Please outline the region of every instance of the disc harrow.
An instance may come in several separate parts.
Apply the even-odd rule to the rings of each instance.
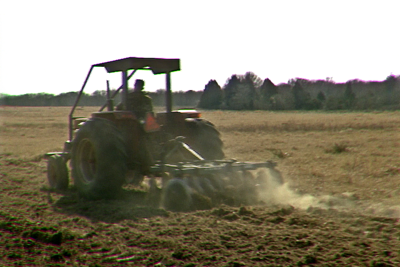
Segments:
[[[152,166],[149,184],[149,199],[157,206],[161,205],[165,209],[173,211],[186,211],[211,208],[223,204],[235,206],[246,205],[253,205],[261,203],[262,199],[260,197],[267,188],[274,186],[281,185],[283,181],[279,171],[275,169],[276,163],[272,161],[260,162],[241,162],[234,160],[197,160],[199,161],[182,162],[174,164],[167,164],[159,163]],[[154,199],[160,199],[160,203],[154,203]],[[161,193],[161,198],[156,195]]]

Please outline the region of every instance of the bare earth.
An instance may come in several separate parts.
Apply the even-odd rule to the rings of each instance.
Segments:
[[[145,206],[145,192],[140,189],[128,189],[119,199],[111,201],[90,201],[79,198],[71,183],[70,189],[64,194],[47,190],[46,163],[41,154],[51,151],[61,150],[67,137],[67,116],[70,108],[0,107],[0,193],[0,266],[309,266],[400,266],[400,112],[360,113],[239,112],[209,111],[203,113],[203,117],[213,122],[221,132],[227,157],[245,161],[275,160],[286,182],[283,186],[263,192],[261,204],[256,206],[236,207],[223,206],[186,213],[173,213]],[[80,109],[83,115],[88,116],[93,109]]]

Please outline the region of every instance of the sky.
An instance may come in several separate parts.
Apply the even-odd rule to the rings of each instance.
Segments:
[[[347,0],[321,0],[317,1],[299,0],[230,1],[220,0],[187,1],[101,0],[58,1],[42,0],[0,0],[0,93],[14,95],[45,92],[55,94],[80,90],[91,65],[126,57],[146,57],[179,58],[181,62],[181,71],[172,73],[172,91],[203,90],[209,80],[215,79],[222,87],[233,74],[244,74],[250,70],[262,79],[268,78],[275,84],[286,82],[291,78],[320,79],[332,78],[335,82],[344,82],[351,79],[374,80],[383,80],[389,75],[400,75],[400,32],[399,15],[400,1],[394,0],[369,1]],[[87,93],[106,89],[106,79],[110,80],[111,88],[120,87],[121,79],[119,74],[107,74],[103,68],[95,68],[86,88]],[[135,77],[146,80],[146,91],[152,91],[165,88],[165,75],[154,75],[149,71],[138,71],[129,83],[132,87]]]

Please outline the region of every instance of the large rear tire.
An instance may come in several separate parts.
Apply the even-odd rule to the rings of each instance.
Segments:
[[[71,167],[75,185],[80,194],[85,197],[91,199],[95,199],[114,198],[120,191],[125,180],[125,176],[127,172],[127,156],[125,144],[121,132],[108,120],[98,118],[94,118],[84,123],[78,131],[72,145],[71,156]]]
[[[213,160],[224,159],[223,143],[220,137],[220,133],[218,131],[212,123],[206,120],[200,119],[186,119],[185,123],[188,131],[187,138],[185,141],[198,153],[205,159]]]

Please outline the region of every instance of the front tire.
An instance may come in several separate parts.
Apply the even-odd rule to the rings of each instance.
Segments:
[[[66,163],[63,157],[59,155],[53,155],[48,158],[47,167],[47,177],[50,188],[56,190],[63,191],[67,189],[69,181],[68,172],[67,168]]]
[[[95,199],[114,198],[120,191],[125,180],[125,176],[127,172],[127,157],[125,145],[121,132],[108,120],[98,118],[94,118],[84,123],[78,131],[72,145],[71,156],[71,167],[75,185],[80,194],[85,197],[91,199]]]

